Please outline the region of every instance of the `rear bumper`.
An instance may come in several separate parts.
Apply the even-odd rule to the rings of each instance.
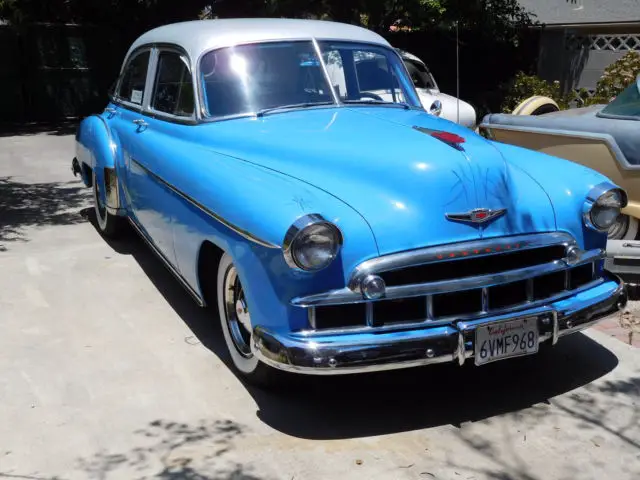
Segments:
[[[544,306],[499,316],[479,318],[475,320],[454,322],[409,330],[379,333],[365,331],[325,335],[297,333],[281,334],[271,332],[259,326],[254,329],[252,351],[262,362],[279,369],[306,374],[332,375],[386,370],[457,361],[461,365],[474,355],[475,329],[480,326],[524,316],[538,316],[539,341],[556,343],[559,337],[580,331],[593,325],[599,320],[616,312],[627,304],[627,293],[624,285],[618,277],[610,274],[604,283],[565,299]]]

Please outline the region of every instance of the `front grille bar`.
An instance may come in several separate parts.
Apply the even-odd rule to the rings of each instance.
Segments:
[[[347,286],[354,291],[359,291],[361,280],[368,275],[383,272],[387,272],[421,265],[455,261],[466,258],[465,255],[472,251],[474,259],[514,251],[523,251],[551,246],[563,246],[567,249],[577,245],[576,241],[571,235],[561,232],[544,233],[512,236],[470,241],[442,245],[392,254],[370,259],[360,264],[354,269]]]
[[[567,260],[558,260],[539,265],[488,275],[483,275],[443,281],[387,287],[384,299],[396,299],[439,294],[489,287],[515,282],[568,269],[580,265],[603,259],[605,254],[600,248],[583,253],[575,263],[571,263]],[[291,305],[305,308],[324,305],[336,305],[354,303],[363,303],[368,301],[360,293],[349,288],[344,288],[307,296],[294,298]]]
[[[425,319],[381,325],[376,324],[373,314],[373,301],[367,304],[366,323],[359,326],[341,327],[315,330],[313,326],[311,331],[305,330],[304,333],[310,335],[322,335],[334,333],[356,333],[360,331],[381,331],[408,328],[414,328],[425,325],[440,325],[454,321],[476,319],[492,315],[506,314],[520,310],[544,306],[595,287],[603,283],[604,278],[597,278],[573,290],[565,290],[545,298],[537,300],[528,300],[522,303],[515,304],[505,308],[495,309],[488,308],[484,311],[471,314],[437,317],[433,313],[433,296],[429,295],[424,298],[427,303],[427,318]],[[316,307],[308,307],[309,318],[315,318]],[[571,274],[567,271],[564,279]],[[533,298],[533,289],[530,297]]]

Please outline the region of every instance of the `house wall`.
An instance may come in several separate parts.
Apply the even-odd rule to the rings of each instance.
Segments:
[[[549,81],[559,80],[564,91],[583,88],[593,92],[598,81],[606,68],[631,50],[640,52],[640,21],[636,25],[616,26],[577,26],[561,28],[547,28],[542,32],[540,44],[538,68],[539,76]]]

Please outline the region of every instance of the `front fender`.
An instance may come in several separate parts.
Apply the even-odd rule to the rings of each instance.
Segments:
[[[197,203],[200,208],[186,205],[174,214],[175,248],[182,274],[197,291],[201,291],[198,275],[198,253],[203,242],[210,241],[231,255],[242,280],[252,313],[252,321],[259,325],[285,331],[303,328],[307,325],[306,310],[290,306],[290,300],[295,297],[344,287],[351,272],[360,262],[379,255],[374,236],[368,224],[361,215],[347,204],[314,186],[270,169],[191,145],[189,168],[184,168],[185,162],[171,162],[163,174],[171,180],[172,187]],[[289,267],[284,260],[282,245],[286,232],[297,219],[308,214],[319,214],[336,225],[341,230],[344,240],[340,255],[327,269],[314,273],[302,272]],[[180,145],[163,145],[164,154],[180,156]]]
[[[603,175],[591,169],[575,163],[546,154],[510,145],[495,142],[491,142],[496,149],[501,152],[506,161],[516,166],[525,172],[543,188],[551,200],[555,212],[558,231],[565,231],[573,235],[581,246],[586,249],[605,248],[607,237],[606,233],[597,232],[585,226],[582,215],[583,207],[588,193],[595,186],[604,182],[613,182]]]

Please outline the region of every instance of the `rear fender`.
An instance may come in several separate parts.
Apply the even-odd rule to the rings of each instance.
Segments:
[[[106,121],[101,115],[92,115],[81,121],[76,134],[76,154],[80,167],[83,181],[86,186],[92,186],[92,174],[95,174],[96,181],[104,187],[99,189],[101,199],[112,214],[121,214],[121,195],[116,164],[117,145]]]

